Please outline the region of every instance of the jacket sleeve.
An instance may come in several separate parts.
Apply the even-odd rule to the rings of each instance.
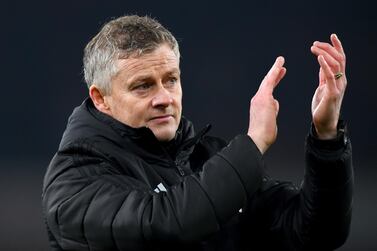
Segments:
[[[272,239],[280,243],[282,250],[333,250],[343,244],[347,238],[350,226],[352,207],[353,181],[352,154],[350,141],[343,137],[330,141],[322,141],[315,138],[311,133],[308,137],[306,143],[306,166],[304,179],[300,189],[289,183],[264,179],[261,191],[255,194],[252,208],[269,225],[267,231]]]
[[[128,176],[105,172],[109,164],[95,158],[86,158],[85,163],[76,162],[61,154],[56,155],[49,169],[62,170],[59,166],[65,166],[64,170],[54,175],[47,173],[45,180],[43,196],[43,205],[48,227],[61,247],[66,250],[111,250],[115,247],[121,250],[135,250],[150,242],[190,242],[199,240],[216,231],[245,204],[247,200],[260,186],[262,182],[262,157],[251,139],[247,135],[236,137],[229,145],[205,162],[201,171],[185,177],[179,184],[166,188],[166,192],[155,193],[148,185]],[[98,173],[92,170],[97,170],[98,164],[104,172]]]

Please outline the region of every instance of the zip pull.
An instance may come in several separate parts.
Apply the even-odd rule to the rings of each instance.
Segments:
[[[184,176],[185,175],[184,170],[180,167],[180,163],[176,160],[174,162],[176,167],[178,170],[181,176]]]

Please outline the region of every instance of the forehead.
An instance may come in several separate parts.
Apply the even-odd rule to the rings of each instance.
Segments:
[[[179,59],[172,49],[167,45],[162,45],[150,53],[144,54],[140,56],[129,57],[124,59],[117,59],[117,66],[119,70],[117,76],[125,79],[130,79],[136,77],[140,74],[144,75],[146,74],[150,74],[169,71],[179,71]]]

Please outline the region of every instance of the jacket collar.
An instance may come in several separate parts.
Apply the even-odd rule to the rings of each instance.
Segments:
[[[145,143],[158,142],[152,131],[146,127],[134,128],[127,125],[96,109],[91,99],[87,98],[83,103],[88,111],[97,119],[108,125],[115,131],[123,138],[129,138],[136,141]],[[181,150],[192,146],[198,143],[199,140],[209,131],[211,127],[209,124],[197,134],[195,135],[193,124],[183,116],[182,117],[174,139],[166,144],[164,142],[165,147],[170,148],[177,150]]]

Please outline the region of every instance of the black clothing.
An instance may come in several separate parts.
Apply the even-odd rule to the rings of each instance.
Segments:
[[[309,135],[306,147],[306,174],[300,189],[290,183],[271,180],[264,172],[263,158],[251,138],[246,135],[239,135],[227,145],[223,140],[205,135],[209,126],[196,135],[191,123],[183,118],[174,140],[167,145],[160,143],[148,128],[131,128],[98,111],[89,98],[82,105],[75,109],[69,120],[58,151],[52,160],[45,176],[43,190],[43,208],[52,250],[288,250],[331,250],[341,245],[347,237],[350,223],[353,180],[350,142],[325,144],[327,149],[320,148],[322,142]]]

